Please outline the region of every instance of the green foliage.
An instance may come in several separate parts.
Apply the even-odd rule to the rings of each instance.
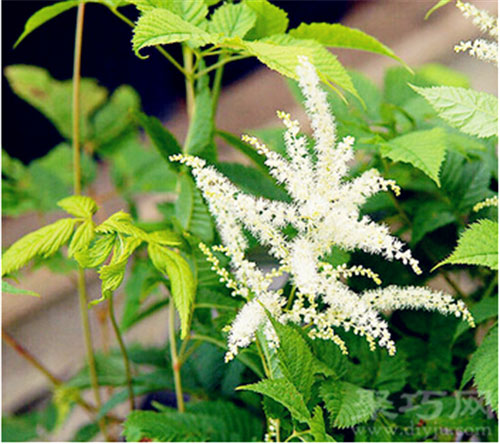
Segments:
[[[349,383],[330,380],[323,382],[320,388],[320,394],[325,403],[326,408],[329,414],[331,423],[334,427],[341,428],[351,427],[359,423],[367,420],[375,413],[377,406],[373,391],[367,390]]]
[[[253,28],[257,18],[256,13],[246,3],[232,4],[228,3],[218,7],[212,16],[208,27],[209,31],[216,34],[220,34],[226,37],[245,37],[249,30]]]
[[[53,432],[56,426],[57,412],[54,405],[52,403],[41,409],[20,415],[6,416],[2,416],[2,442],[19,442],[34,441],[46,439],[48,433]]]
[[[16,295],[18,294],[23,295],[27,295],[31,296],[40,297],[40,294],[30,290],[26,290],[16,287],[9,283],[3,280],[2,281],[2,294],[11,294]]]
[[[187,411],[183,414],[169,410],[159,412],[135,411],[130,414],[125,422],[124,435],[127,441],[138,441],[148,439],[154,441],[200,441],[211,442],[240,441],[257,441],[261,439],[262,425],[258,420],[246,411],[229,403],[220,401],[212,402],[189,403],[186,407]]]
[[[487,334],[480,346],[470,359],[462,379],[462,387],[474,377],[474,384],[477,388],[479,395],[485,398],[486,404],[492,407],[498,413],[498,327],[496,324]]]
[[[458,241],[458,245],[449,257],[439,263],[435,268],[447,264],[456,264],[479,265],[488,267],[494,270],[498,270],[498,223],[485,219],[473,224],[463,232]]]
[[[439,128],[426,131],[417,131],[392,139],[389,143],[382,145],[382,154],[394,161],[400,161],[407,162],[420,169],[431,178],[440,186],[439,173],[440,167],[445,157],[446,145],[445,132]]]
[[[256,20],[255,25],[246,35],[247,39],[251,40],[264,38],[272,35],[285,33],[288,27],[289,19],[288,21],[287,13],[277,6],[266,0],[244,0],[244,4],[253,10],[256,15]]]
[[[496,97],[486,93],[455,87],[442,87],[424,88],[412,87],[430,103],[439,115],[442,118],[451,125],[459,129],[464,133],[481,137],[489,137],[497,135],[498,127],[498,101]]]

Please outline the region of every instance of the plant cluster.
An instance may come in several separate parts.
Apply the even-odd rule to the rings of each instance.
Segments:
[[[66,0],[43,8],[29,19],[17,43],[58,14],[77,6],[74,77],[69,81],[58,81],[42,68],[21,65],[6,67],[5,74],[13,91],[45,115],[66,141],[27,166],[2,152],[3,212],[12,218],[34,210],[43,216],[60,207],[67,215],[15,241],[2,255],[2,278],[14,278],[28,264],[76,276],[87,360],[79,372],[63,382],[5,331],[2,338],[47,376],[55,389],[45,408],[3,418],[3,440],[41,440],[62,426],[74,408],[86,409],[92,419],[75,433],[74,440],[117,440],[120,434],[128,441],[344,441],[497,440],[498,383],[497,280],[497,98],[472,89],[465,75],[435,63],[411,70],[388,47],[361,31],[338,24],[310,23],[289,30],[287,13],[267,0],[244,0],[238,3],[209,0]],[[80,78],[80,48],[86,3],[100,3],[133,28],[132,50],[141,58],[153,47],[184,76],[189,129],[182,144],[157,119],[142,112],[137,92],[125,85],[110,94],[94,80]],[[285,127],[255,131],[241,137],[216,128],[215,119],[225,65],[251,56],[282,75],[310,118],[311,136],[287,112],[277,112]],[[340,47],[374,52],[394,59],[402,65],[388,69],[381,89],[362,74],[346,69],[327,48]],[[155,347],[125,343],[122,334],[160,311],[169,323],[169,339]],[[88,319],[97,306],[105,306],[119,346],[108,351],[94,351]],[[157,206],[161,218],[153,223],[140,220],[139,199],[152,191],[165,197]],[[496,19],[459,0],[457,6],[495,39]],[[101,297],[88,302],[84,269],[95,269],[101,282]],[[217,160],[221,140],[247,158],[246,165]],[[103,164],[109,166],[114,193],[101,194],[94,182]],[[124,200],[122,211],[105,215],[107,199],[118,196]],[[37,295],[3,279],[3,293]],[[182,44],[182,62],[173,58],[164,45]],[[165,401],[146,406],[143,395],[163,393]],[[117,320],[113,302],[124,295],[124,309]],[[476,283],[473,290],[462,290],[458,275]],[[116,415],[116,407],[128,402],[129,410],[125,418]],[[134,23],[121,10],[135,8],[138,18]],[[449,292],[435,289],[438,280],[446,282]],[[111,388],[103,399],[100,387]]]

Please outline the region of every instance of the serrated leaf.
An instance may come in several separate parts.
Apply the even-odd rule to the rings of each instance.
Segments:
[[[88,249],[75,252],[75,258],[81,267],[86,268],[94,268],[102,264],[108,257],[113,247],[115,239],[115,234],[106,234],[92,241]]]
[[[413,86],[411,87],[426,99],[436,111],[441,118],[454,127],[467,134],[474,135],[480,137],[487,137],[496,136],[498,131],[498,99],[493,95],[486,93],[458,87],[441,87],[421,88]]]
[[[181,338],[184,338],[188,332],[189,325],[193,310],[196,287],[196,283],[191,270],[185,259],[179,254],[162,246],[151,243],[148,246],[148,254],[153,264],[161,273],[166,274],[169,278],[172,298],[181,320]]]
[[[472,356],[466,369],[463,377],[461,387],[463,387],[474,376],[474,385],[477,387],[479,395],[485,398],[487,404],[493,408],[498,413],[498,326],[496,325],[490,330],[478,349]]]
[[[421,170],[432,179],[440,186],[439,171],[442,163],[445,157],[446,147],[446,135],[443,129],[439,128],[435,128],[430,130],[417,131],[395,138],[382,146],[382,155],[389,158],[394,161],[400,161],[409,163]]]
[[[175,204],[175,214],[184,230],[193,234],[205,242],[210,243],[213,241],[214,233],[214,229],[211,217],[200,193],[191,179],[188,175],[184,174],[179,177],[180,189],[179,194]]]
[[[373,37],[357,29],[352,28],[336,23],[309,23],[311,24],[301,23],[298,28],[293,29],[289,31],[291,36],[301,39],[312,39],[328,47],[339,47],[367,51],[387,56],[392,58],[404,64],[404,62],[389,48]]]
[[[311,417],[302,396],[291,382],[284,378],[279,378],[275,379],[266,379],[262,380],[257,383],[238,387],[237,390],[248,390],[268,396],[287,408],[295,419],[301,422],[309,422]]]
[[[412,227],[413,225],[411,244],[413,246],[417,244],[427,234],[435,230],[451,223],[456,222],[456,217],[451,210],[449,206],[441,202],[435,201],[422,203],[417,209],[417,212],[413,220]]]
[[[123,260],[112,264],[104,265],[99,269],[99,276],[102,282],[101,287],[102,294],[105,299],[120,286],[123,281],[126,267],[127,263],[126,259]],[[93,301],[94,303],[98,301]]]
[[[62,135],[68,139],[72,139],[72,80],[59,81],[51,77],[47,70],[35,66],[21,65],[12,65],[5,68],[5,74],[13,91],[24,100],[37,109],[51,121]],[[90,133],[88,118],[106,99],[107,93],[106,89],[98,85],[94,79],[82,79],[80,84],[81,92],[81,115],[80,128],[82,140],[86,140]]]
[[[377,407],[373,391],[367,390],[352,384],[346,382],[329,380],[322,383],[320,389],[320,397],[324,400],[326,408],[330,415],[332,426],[339,428],[345,428],[352,427],[359,423],[369,420],[375,412]]]
[[[139,123],[144,129],[152,141],[154,146],[165,160],[167,162],[174,168],[178,168],[177,163],[170,163],[169,156],[183,152],[182,148],[174,136],[164,126],[155,116],[148,116],[140,112],[135,112],[134,115]]]
[[[434,269],[446,264],[460,264],[485,266],[498,271],[498,222],[484,219],[473,224],[466,229],[459,238],[457,247],[449,257],[434,267]]]
[[[14,243],[2,256],[2,276],[9,274],[19,269],[25,265],[36,256],[40,256],[45,258],[54,254],[63,245],[68,241],[72,233],[77,220],[72,218],[65,218],[26,235]]]
[[[95,223],[90,219],[83,222],[75,231],[69,245],[68,252],[68,257],[73,257],[78,252],[87,249],[90,243],[93,239],[95,234]]]
[[[40,297],[40,294],[30,290],[26,290],[18,288],[3,280],[2,281],[2,294],[19,294]]]
[[[134,29],[134,35],[132,40],[133,48],[136,55],[140,56],[140,50],[146,47],[186,41],[195,39],[200,46],[210,43],[216,43],[220,36],[209,33],[187,21],[167,9],[160,8],[156,8],[147,12],[140,17]]]
[[[131,3],[135,4],[140,11],[144,13],[154,10],[156,8],[161,8],[169,10],[183,19],[195,25],[200,25],[204,20],[208,12],[207,6],[203,1],[195,0],[185,0],[181,1],[175,0],[127,0]]]
[[[257,17],[255,25],[246,36],[247,40],[259,39],[273,35],[285,33],[288,27],[288,17],[286,12],[275,5],[266,0],[245,0],[243,3],[253,10]]]
[[[62,199],[56,204],[70,214],[76,217],[86,218],[90,218],[96,213],[98,209],[97,205],[94,200],[89,197],[85,196],[75,195]]]
[[[211,18],[208,28],[211,33],[221,34],[225,37],[233,37],[237,36],[243,38],[254,25],[257,19],[257,16],[253,10],[244,3],[233,4],[229,3],[226,3],[217,8]]]
[[[336,442],[326,431],[325,420],[324,422],[323,411],[320,406],[316,406],[313,411],[313,415],[310,424],[310,430],[315,442]]]

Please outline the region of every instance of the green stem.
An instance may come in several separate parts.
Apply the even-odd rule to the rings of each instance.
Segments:
[[[495,288],[497,284],[498,279],[498,275],[499,274],[495,273],[493,278],[487,288],[483,296],[483,298],[485,298],[489,297]]]
[[[111,295],[108,300],[109,316],[115,333],[117,338],[122,355],[125,367],[126,378],[129,397],[129,401],[130,411],[133,411],[135,408],[135,404],[133,388],[132,383],[132,378],[130,366],[130,362],[120,329],[117,322],[114,312],[113,299],[114,295]]]
[[[257,338],[255,342],[256,344],[257,350],[261,360],[264,370],[264,372],[267,378],[272,378],[272,373],[265,356],[260,343],[260,340]]]
[[[176,344],[175,325],[175,309],[172,299],[169,308],[169,333],[170,351],[172,363],[172,367],[174,376],[174,381],[177,404],[178,411],[182,413],[186,411],[185,410],[181,381],[180,369],[181,367],[177,352]]]
[[[217,67],[214,79],[212,91],[212,106],[214,119],[215,119],[218,102],[220,94],[221,87],[224,68],[224,63],[222,63]],[[224,62],[227,60],[228,56],[223,52],[219,57],[219,62]]]
[[[194,112],[195,97],[194,84],[193,61],[193,52],[187,45],[183,45],[183,54],[185,77],[186,99],[186,104],[189,120],[191,120],[193,116]]]
[[[247,55],[240,55],[230,58],[224,58],[224,60],[220,61],[203,70],[198,72],[194,77],[197,78],[201,77],[206,74],[212,71],[217,69],[221,66],[223,66],[227,63],[251,57]]]
[[[170,62],[184,75],[187,75],[184,69],[166,50],[160,46],[153,47],[163,56]],[[118,11],[118,10],[114,8],[110,8],[111,12],[121,20],[128,25],[133,28],[135,27],[134,23],[129,19]]]
[[[81,175],[80,152],[80,89],[81,67],[81,59],[83,28],[84,19],[85,3],[80,3],[78,6],[75,36],[73,71],[72,112],[72,131],[73,161],[74,195],[81,195]],[[83,268],[78,267],[78,288],[80,312],[89,371],[91,385],[95,400],[97,409],[101,409],[101,401],[91,335],[88,314],[85,276]],[[104,418],[99,421],[99,428],[107,440],[109,439]]]
[[[290,293],[289,300],[288,298],[287,304],[285,308],[285,310],[289,310],[291,308],[296,291],[297,287],[295,284],[294,284]]]

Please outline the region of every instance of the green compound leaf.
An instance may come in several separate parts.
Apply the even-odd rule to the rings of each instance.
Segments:
[[[179,313],[181,324],[181,339],[187,335],[193,309],[196,289],[196,282],[193,276],[191,269],[186,261],[180,254],[151,242],[148,246],[148,254],[154,266],[162,273],[167,275],[170,280],[171,294],[176,308]]]
[[[137,111],[134,115],[138,122],[144,129],[155,147],[164,159],[174,168],[178,169],[177,163],[171,163],[169,160],[169,156],[176,154],[181,153],[182,149],[176,138],[170,133],[156,117],[150,116]]]
[[[68,248],[68,257],[74,257],[77,252],[87,250],[90,243],[93,239],[95,234],[95,223],[90,219],[85,221],[78,227],[74,233]]]
[[[207,5],[205,5],[203,1],[195,0],[185,0],[181,1],[175,0],[127,0],[131,3],[135,4],[138,9],[143,13],[149,12],[157,8],[163,8],[177,15],[184,20],[197,26],[203,22],[208,13]]]
[[[461,235],[458,241],[458,245],[449,257],[434,267],[434,269],[446,264],[460,264],[485,266],[498,271],[498,223],[487,219],[483,219],[469,226]]]
[[[312,419],[302,396],[292,383],[285,378],[278,378],[276,379],[264,379],[257,383],[238,387],[237,390],[249,390],[269,397],[281,404],[287,408],[295,419],[299,421],[307,423]]]
[[[140,17],[134,29],[134,35],[132,41],[133,49],[137,56],[141,57],[140,50],[146,47],[194,40],[201,46],[210,43],[216,43],[219,38],[218,34],[211,34],[183,19],[176,14],[166,9],[160,8],[156,8],[147,12]]]
[[[337,47],[361,50],[376,53],[390,57],[404,64],[402,60],[394,54],[394,52],[375,38],[357,29],[350,28],[341,24],[321,23],[309,23],[311,24],[302,23],[299,27],[288,31],[291,36],[301,39],[312,39],[328,47]]]
[[[74,257],[82,268],[94,268],[102,264],[109,256],[113,247],[115,240],[115,234],[106,234],[92,241],[87,249],[75,252]]]
[[[104,298],[108,297],[111,293],[118,289],[123,281],[126,267],[127,263],[127,259],[122,260],[122,261],[107,265],[102,266],[99,270],[99,276],[101,280],[101,289],[103,297]],[[96,300],[92,301],[90,305],[94,305],[101,301],[101,299]]]
[[[458,87],[441,87],[421,88],[410,85],[413,89],[424,97],[431,105],[442,119],[454,127],[467,134],[482,137],[487,137],[496,136],[498,131],[498,99],[492,95],[486,93]]]
[[[68,139],[72,139],[72,80],[59,81],[51,77],[47,70],[35,66],[19,65],[13,65],[5,68],[5,74],[13,91],[20,97],[38,110],[48,118],[62,135]],[[87,141],[90,131],[88,117],[105,101],[107,94],[106,89],[98,85],[94,79],[81,79],[81,118],[80,125],[82,138]]]
[[[237,36],[243,38],[254,25],[257,19],[257,16],[253,10],[244,3],[235,4],[227,3],[216,9],[216,10],[212,16],[208,28],[211,33],[221,34],[225,37],[233,37]]]
[[[30,290],[26,290],[18,288],[3,280],[2,281],[2,294],[19,294],[40,297],[40,294]]]
[[[336,442],[326,431],[326,427],[323,414],[323,410],[320,406],[316,406],[313,411],[313,416],[310,422],[310,430],[315,442]]]
[[[493,408],[498,413],[498,325],[495,325],[487,334],[477,351],[473,354],[465,371],[461,386],[463,387],[473,376],[474,380],[474,384],[477,388],[479,395],[485,398],[487,404]]]
[[[416,131],[393,139],[381,147],[382,155],[389,158],[394,161],[400,161],[409,163],[421,170],[432,179],[440,186],[439,172],[441,165],[445,157],[446,147],[446,134],[444,130],[440,128],[435,128],[431,130]]]
[[[249,31],[246,36],[247,40],[259,39],[273,35],[285,33],[288,27],[289,20],[286,12],[275,5],[266,0],[245,0],[243,3],[253,10],[257,17],[257,18],[254,28]]]
[[[56,204],[70,214],[76,217],[86,218],[90,218],[96,213],[98,209],[97,205],[94,200],[89,197],[85,196],[75,195],[77,196],[72,196],[62,199]]]
[[[2,256],[2,276],[9,274],[19,269],[25,265],[32,259],[37,256],[46,258],[56,253],[69,239],[78,220],[71,218],[65,218],[26,235],[14,243]]]
[[[359,423],[369,420],[375,412],[377,408],[377,404],[374,396],[374,392],[343,381],[338,381],[328,380],[321,384],[320,391],[320,397],[324,400],[326,408],[330,415],[332,426],[339,428],[346,428],[354,426]]]

